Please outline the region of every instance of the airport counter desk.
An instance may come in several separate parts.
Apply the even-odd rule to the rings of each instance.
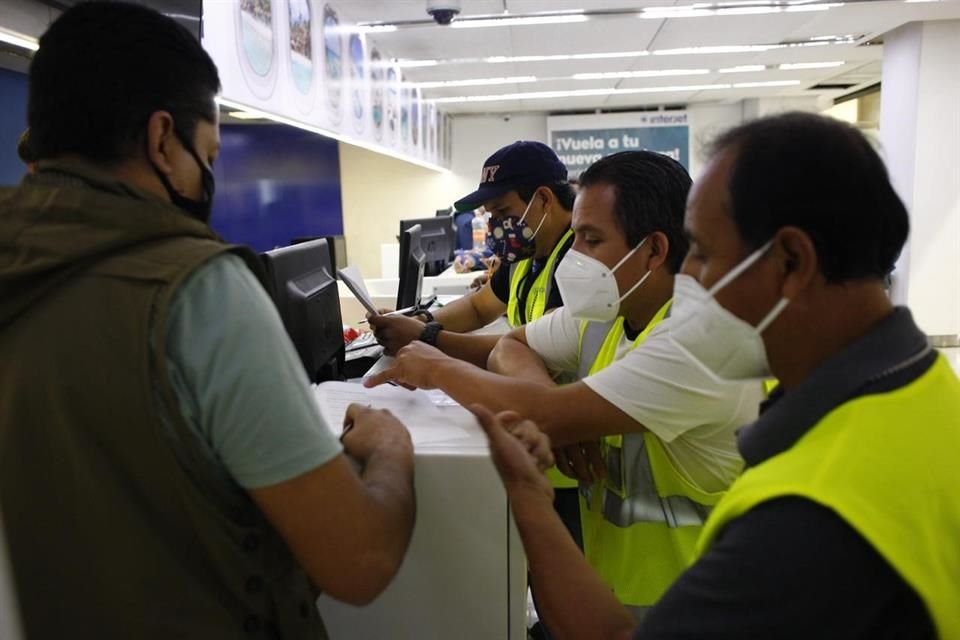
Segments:
[[[333,383],[319,384],[316,393],[326,422],[339,425],[348,403],[358,401],[380,408],[389,408],[410,430],[414,442],[417,516],[411,544],[398,575],[381,596],[368,606],[355,607],[321,596],[317,603],[331,639],[374,640],[476,639],[521,640],[526,638],[526,560],[504,491],[489,454],[485,436],[471,414],[440,392],[411,391],[388,384],[369,391],[356,383]]]

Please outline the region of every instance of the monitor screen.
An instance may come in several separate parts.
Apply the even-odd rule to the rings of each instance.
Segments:
[[[311,382],[342,379],[345,353],[337,283],[333,273],[328,245],[324,238],[267,251],[261,255],[267,274],[268,287],[285,326]]]
[[[400,229],[401,237],[405,230],[417,224],[421,227],[420,237],[421,247],[425,255],[424,276],[436,276],[445,270],[451,263],[453,259],[455,246],[455,230],[452,216],[435,216],[433,217],[403,220],[400,221]],[[401,248],[401,270],[402,268],[403,254]]]
[[[419,303],[425,264],[425,254],[421,246],[421,236],[422,228],[418,223],[401,231],[400,238],[399,265],[399,282],[396,308],[399,310],[409,308]]]

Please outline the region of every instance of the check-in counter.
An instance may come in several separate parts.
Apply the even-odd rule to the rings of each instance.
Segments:
[[[374,406],[390,406],[411,431],[415,447],[415,481],[417,500],[417,519],[409,551],[395,580],[372,604],[362,607],[350,606],[322,596],[317,602],[331,638],[358,640],[391,639],[521,640],[526,637],[526,558],[510,512],[504,489],[490,458],[485,437],[470,413],[457,405],[436,406],[429,417],[417,412],[405,415],[401,405],[378,401],[374,394],[364,400]],[[387,387],[387,394],[414,393],[399,388]]]

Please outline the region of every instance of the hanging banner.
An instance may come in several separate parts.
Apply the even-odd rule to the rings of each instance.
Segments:
[[[433,103],[422,99],[419,89],[404,81],[400,69],[367,43],[365,36],[343,19],[335,4],[317,0],[203,0],[203,45],[219,68],[223,97],[228,103],[271,114],[329,132],[333,136],[403,158],[445,166],[439,147],[431,141],[431,131],[436,132],[436,118],[442,117]]]
[[[690,129],[689,114],[685,111],[658,111],[548,117],[547,123],[550,145],[567,167],[571,178],[576,177],[592,163],[607,155],[627,150],[648,150],[664,154],[676,160],[689,170],[690,156]]]

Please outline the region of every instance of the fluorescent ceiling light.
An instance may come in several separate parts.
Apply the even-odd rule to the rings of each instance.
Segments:
[[[801,85],[801,82],[797,80],[781,80],[779,81],[770,81],[752,82],[736,83],[732,85],[735,89],[746,88],[780,87]]]
[[[694,85],[617,89],[613,88],[560,91],[547,91],[489,95],[448,97],[435,99],[436,103],[458,103],[491,102],[515,100],[524,100],[615,95],[674,92],[682,92],[723,89],[728,89],[733,86],[729,84],[705,84],[703,85]]]
[[[475,19],[455,20],[450,24],[450,28],[459,29],[494,27],[503,27],[574,23],[588,22],[589,17],[582,14],[566,14],[565,15],[510,17],[510,16],[491,18]]]
[[[259,110],[234,101],[218,97],[217,103],[228,108],[246,112],[261,118],[266,119],[330,138],[404,161],[441,173],[450,173],[450,170],[441,166],[380,147],[368,142],[282,116]]]
[[[446,81],[435,81],[417,82],[409,83],[413,86],[421,88],[457,87],[476,86],[495,85],[517,83],[528,83],[537,81],[537,77],[533,76],[516,76],[512,77],[503,77],[487,78],[469,79]]]
[[[468,103],[565,98],[658,93],[706,91],[735,89],[796,86],[802,83],[797,80],[781,80],[777,81],[751,82],[731,84],[726,83],[633,88],[621,89],[616,88],[528,92],[490,95],[460,96],[434,99],[436,103]]]
[[[607,79],[630,78],[660,77],[702,75],[711,73],[709,69],[667,69],[663,70],[648,70],[616,72],[581,73],[575,74],[570,77],[575,80],[588,80]]]
[[[772,2],[732,2],[714,4],[704,3],[682,6],[648,7],[637,14],[639,18],[646,19],[695,18],[700,17],[768,14],[789,12],[825,11],[835,7],[842,6],[843,3],[797,4],[784,5]]]
[[[814,47],[838,44],[850,44],[853,40],[846,37],[842,40],[827,40],[835,36],[823,36],[814,38],[810,41],[794,42],[783,44],[704,46],[648,51],[642,50],[545,55],[503,56],[495,56],[475,58],[425,59],[400,59],[393,61],[402,68],[428,67],[449,64],[476,64],[481,63],[490,64],[564,61],[579,60],[616,59],[642,57],[650,55],[708,55],[764,52],[777,49]]]
[[[352,27],[350,31],[354,33],[365,34],[388,33],[398,31],[398,26],[391,24],[381,24],[377,25],[359,25]]]
[[[826,11],[843,5],[843,3],[826,3],[822,4],[812,4],[793,6],[785,7],[784,12],[813,12]]]
[[[718,69],[719,73],[735,73],[756,72],[765,70],[767,66],[758,64],[756,65],[743,65]]]
[[[736,53],[748,53],[763,52],[784,47],[785,45],[778,45],[735,45],[705,46],[655,50],[651,53],[654,55],[706,55]]]
[[[402,68],[412,68],[436,66],[444,62],[450,62],[430,59],[415,60],[417,59],[395,59],[393,62]],[[390,66],[385,64],[384,66]]]
[[[245,110],[229,111],[227,115],[233,118],[243,120],[250,120],[261,119],[260,115]]]
[[[11,45],[32,51],[37,51],[39,47],[37,39],[25,35],[10,31],[0,29],[0,42],[4,42]]]
[[[571,60],[612,59],[638,57],[649,55],[648,51],[623,51],[621,52],[605,52],[573,54],[539,55],[513,56],[495,56],[476,59],[454,59],[447,62],[458,63],[462,62],[469,63],[481,62],[490,64],[528,62],[566,61]]]
[[[831,68],[841,66],[846,63],[843,61],[831,61],[827,62],[819,62],[797,63],[780,64],[778,68],[781,70],[797,70],[812,69]]]

